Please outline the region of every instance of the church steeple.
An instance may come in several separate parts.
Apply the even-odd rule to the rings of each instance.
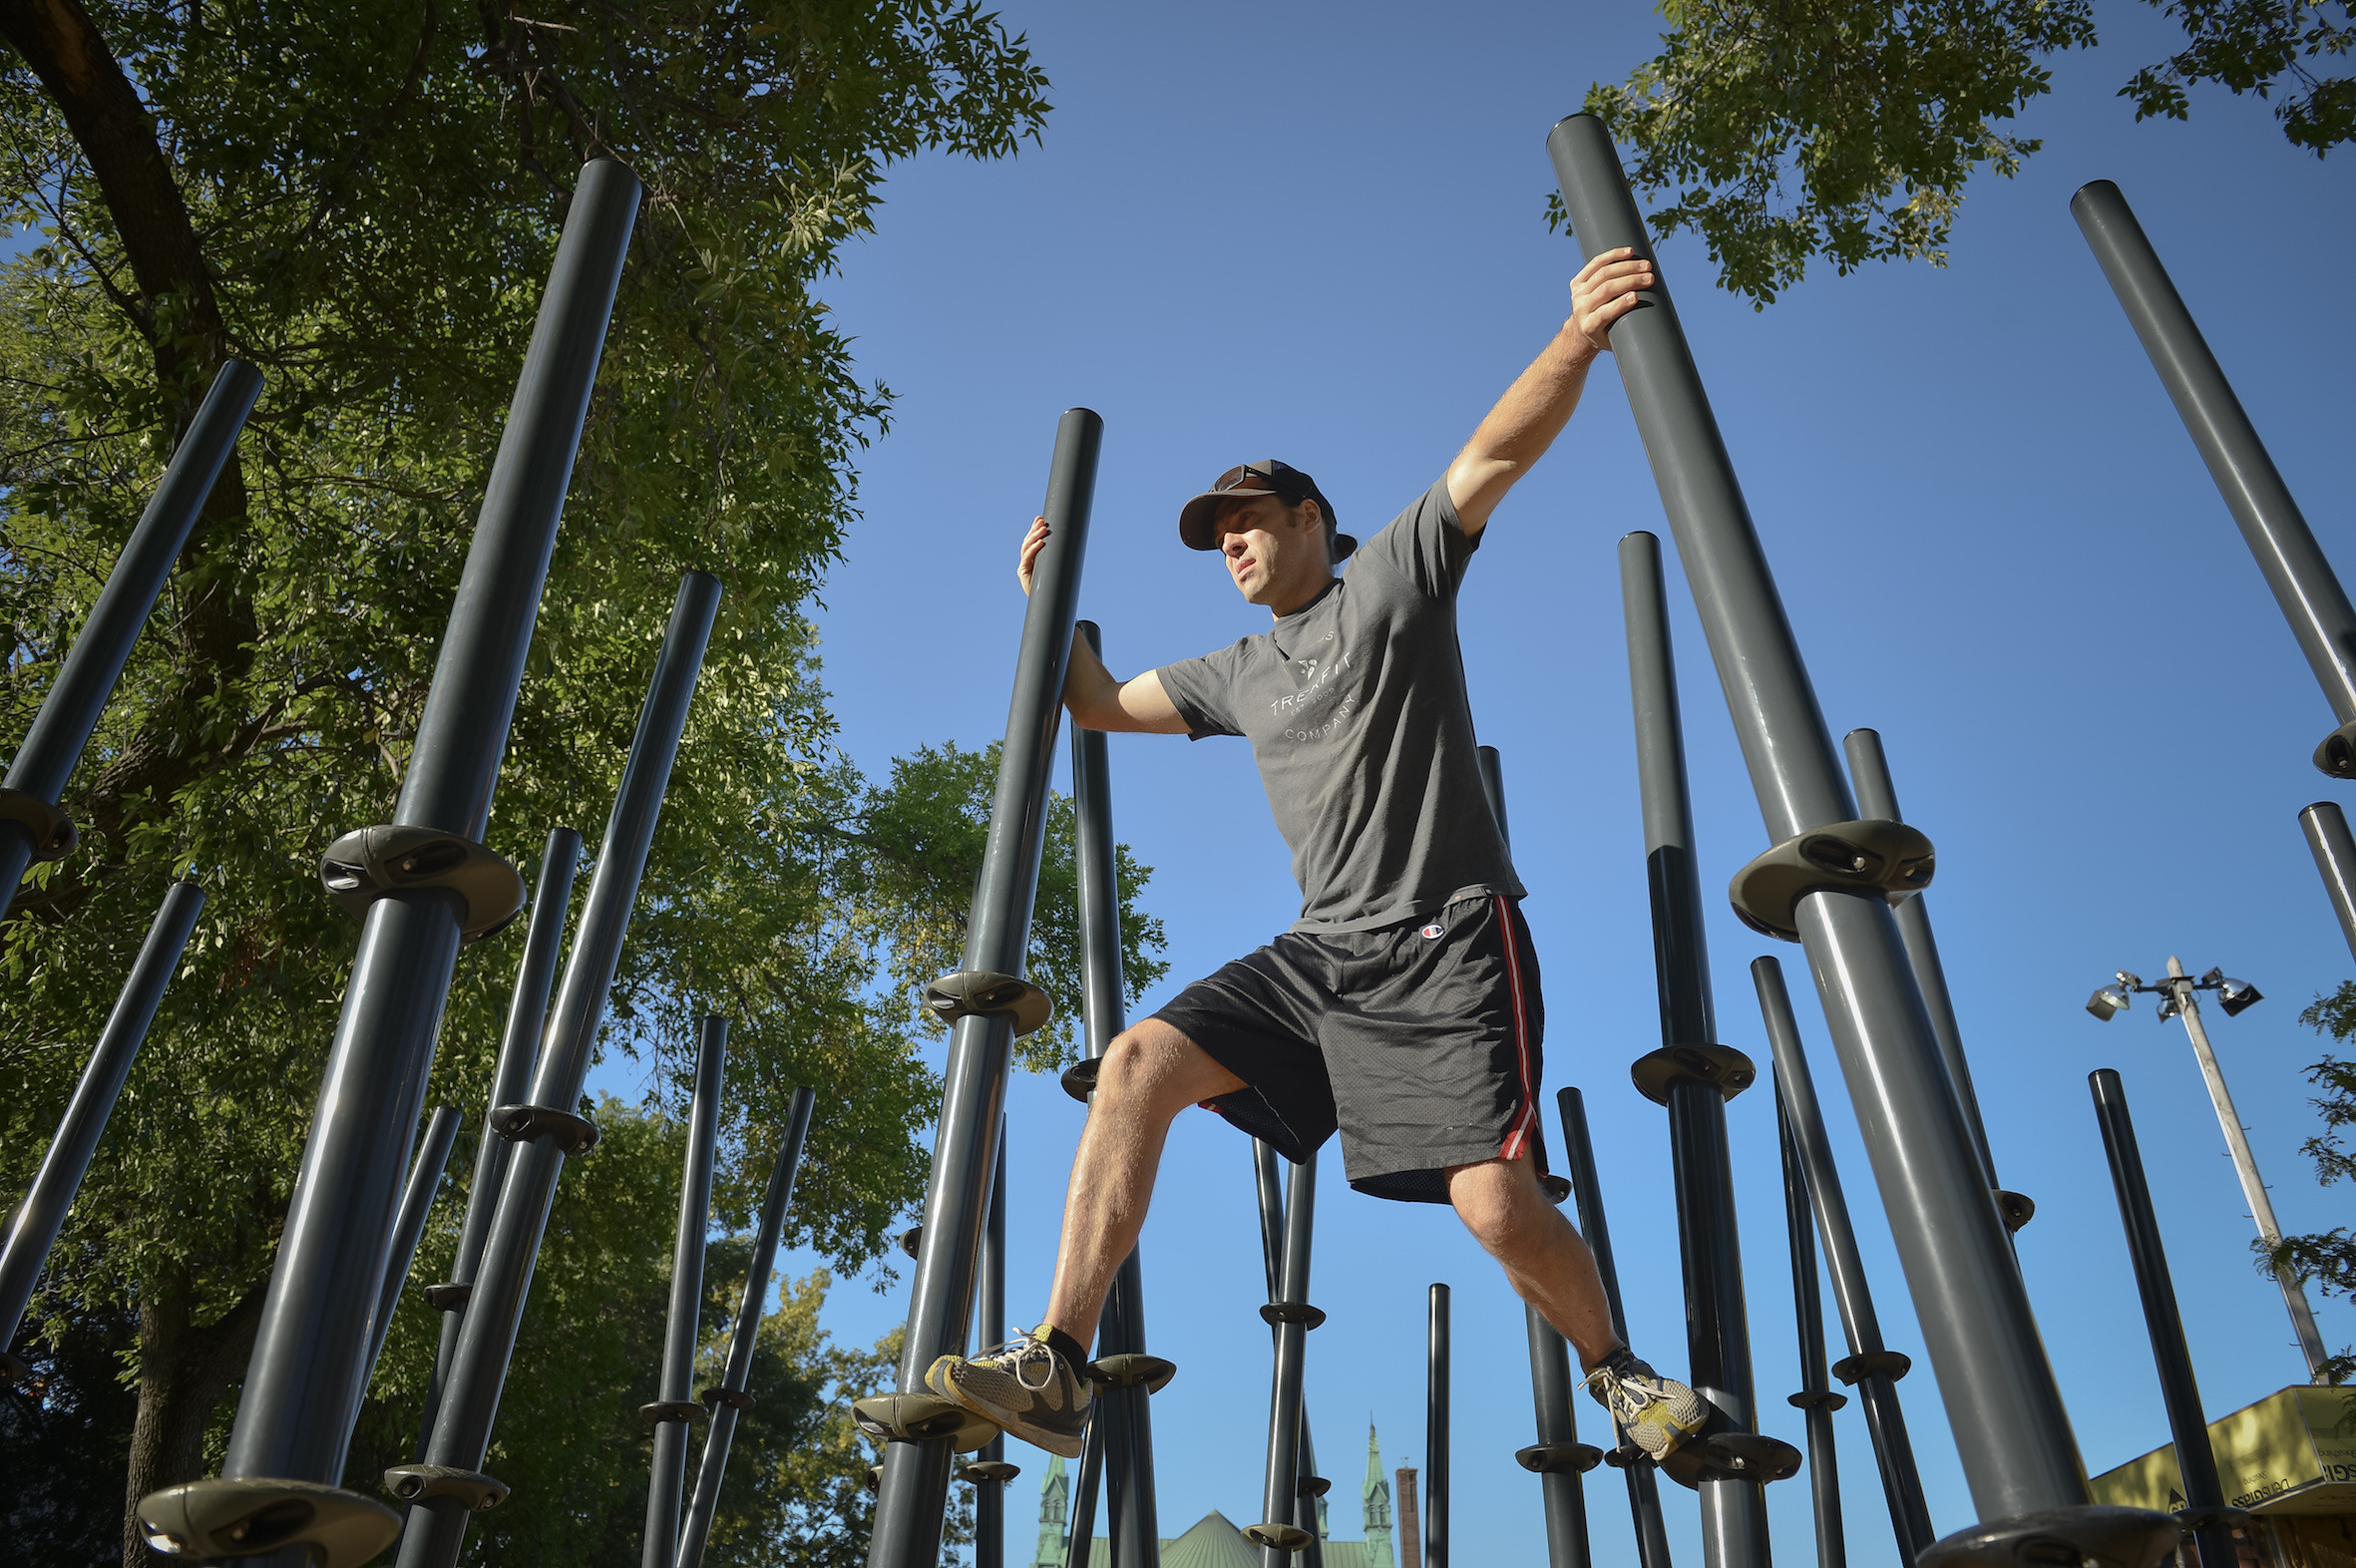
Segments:
[[[1032,1568],[1063,1568],[1068,1561],[1069,1544],[1067,1538],[1068,1485],[1062,1456],[1051,1456],[1041,1489],[1039,1538]]]
[[[1374,1423],[1370,1420],[1369,1456],[1367,1475],[1362,1495],[1364,1530],[1369,1560],[1378,1568],[1389,1568],[1394,1561],[1391,1539],[1392,1519],[1390,1484],[1383,1470]]]

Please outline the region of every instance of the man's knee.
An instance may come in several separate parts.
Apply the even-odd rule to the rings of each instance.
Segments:
[[[1543,1243],[1549,1211],[1526,1162],[1509,1162],[1499,1159],[1453,1168],[1446,1174],[1449,1200],[1470,1233],[1491,1255],[1509,1260],[1526,1247]]]
[[[1104,1054],[1097,1079],[1097,1104],[1115,1105],[1134,1112],[1171,1118],[1187,1106],[1240,1086],[1241,1082],[1174,1027],[1158,1019],[1148,1019],[1117,1034]]]

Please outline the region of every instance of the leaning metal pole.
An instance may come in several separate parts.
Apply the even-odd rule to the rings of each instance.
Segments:
[[[1906,1561],[1914,1561],[1934,1540],[1920,1479],[1894,1382],[1911,1369],[1908,1357],[1885,1349],[1845,1199],[1778,960],[1762,957],[1751,968],[1773,1057],[1777,1091],[1823,1243],[1826,1263],[1850,1355],[1832,1369],[1841,1379],[1857,1389],[1876,1457],[1897,1545]]]
[[[2122,1081],[2116,1070],[2106,1068],[2090,1073],[2089,1082],[2110,1166],[2169,1423],[2186,1507],[2178,1517],[2195,1535],[2203,1568],[2226,1568],[2239,1560],[2233,1528],[2248,1521],[2241,1509],[2227,1509],[2163,1246]]]
[[[411,1503],[398,1568],[452,1568],[462,1547],[468,1513],[505,1495],[504,1485],[481,1473],[539,1251],[565,1159],[592,1148],[597,1131],[578,1108],[722,589],[717,578],[689,572],[681,583],[613,804],[527,1103],[500,1108],[499,1134],[515,1144],[461,1329],[449,1381],[423,1464],[388,1470],[388,1486]]]
[[[1028,946],[1051,772],[1102,430],[1098,415],[1075,407],[1060,418],[1043,513],[1051,535],[1034,569],[982,871],[969,923],[961,973],[1020,979]],[[990,1170],[1009,1068],[1015,1018],[1007,1010],[967,1011],[954,1023],[898,1385],[904,1395],[922,1390],[924,1373],[939,1356],[959,1351],[970,1323]],[[951,1471],[951,1439],[936,1437],[887,1443],[868,1559],[871,1568],[933,1568],[938,1563]]]
[[[2042,1541],[2143,1568],[2173,1550],[2172,1522],[2151,1510],[2097,1508],[2011,1246],[1954,1095],[1886,898],[1928,878],[1928,844],[1899,824],[1854,824],[1847,786],[1656,258],[1654,287],[1612,330],[1616,358],[1708,636],[1772,847],[1738,880],[1766,916],[1805,943],[1900,1252],[1981,1522],[1944,1542],[1924,1568],[1969,1561],[2004,1561]],[[1609,134],[1594,116],[1576,114],[1557,125],[1548,139],[1568,213],[1589,258],[1625,246],[1653,255]]]
[[[686,1146],[663,1354],[655,1401],[641,1408],[641,1415],[654,1426],[650,1480],[641,1549],[641,1568],[673,1568],[677,1555],[686,1454],[692,1421],[709,1413],[690,1397],[702,1305],[703,1270],[725,1068],[728,1019],[714,1013],[702,1019]]]
[[[1623,1346],[1628,1343],[1626,1321],[1581,1091],[1568,1086],[1558,1091],[1558,1111],[1564,1134],[1565,1158],[1573,1185],[1580,1232],[1593,1257],[1606,1295],[1615,1334]],[[1615,1422],[1615,1433],[1626,1461],[1624,1468],[1641,1568],[1670,1568],[1671,1561],[1658,1490],[1657,1467],[1630,1444]]]
[[[82,1182],[113,1109],[190,939],[206,897],[200,884],[185,880],[172,885],[137,957],[30,1188],[15,1210],[0,1259],[0,1381],[13,1382],[27,1371],[10,1350],[46,1260]]]
[[[472,1289],[514,1145],[499,1134],[495,1112],[527,1100],[545,1025],[582,846],[580,835],[571,828],[557,827],[548,836],[533,897],[528,931],[479,1138],[469,1196],[450,1281],[428,1288],[427,1300],[445,1315],[420,1426],[414,1457],[422,1463],[456,1350],[465,1306]]]
[[[2336,778],[2356,778],[2356,611],[2228,381],[2124,196],[2112,181],[2095,181],[2077,191],[2071,208],[2207,467],[2340,725],[2315,751],[2315,766]]]
[[[444,1004],[463,937],[511,915],[523,892],[513,873],[480,846],[640,190],[636,178],[617,161],[598,159],[585,167],[565,225],[394,812],[394,827],[346,837],[409,844],[401,828],[432,829],[390,865],[327,867],[370,901],[222,1469],[227,1485],[201,1482],[157,1494],[141,1511],[157,1533],[196,1556],[276,1520],[292,1520],[291,1544],[273,1554],[274,1568],[298,1568],[311,1531],[377,1513],[387,1539],[398,1521],[376,1502],[338,1489],[366,1342]],[[454,857],[460,874],[503,873],[514,889],[478,906],[473,894],[436,881],[436,863]]]
[[[0,914],[4,914],[31,862],[59,858],[73,850],[77,837],[71,820],[58,807],[64,789],[80,760],[136,643],[263,385],[260,371],[232,358],[224,363],[174,450],[165,474],[56,674],[0,785]]]
[[[979,1342],[984,1348],[1003,1344],[1007,1337],[1005,1307],[1006,1196],[1006,1128],[1002,1116],[979,1272]],[[1003,1568],[1005,1557],[1004,1474],[993,1467],[1006,1464],[1004,1433],[995,1432],[980,1451],[980,1463],[967,1469],[975,1491],[975,1568]]]
[[[795,1180],[807,1140],[815,1099],[814,1089],[804,1085],[793,1092],[784,1138],[764,1199],[748,1266],[748,1273],[720,1383],[704,1392],[703,1400],[711,1409],[710,1429],[688,1512],[680,1533],[678,1568],[701,1568],[737,1419],[754,1402],[745,1388]]]
[[[445,1105],[436,1108],[412,1167],[394,1227],[392,1245],[370,1330],[368,1355],[359,1388],[363,1399],[389,1333],[392,1319],[410,1271],[463,1118],[458,1108]],[[356,1401],[352,1416],[356,1423],[360,1407]]]
[[[2352,838],[2344,813],[2338,803],[2326,801],[2311,804],[2300,812],[2300,823],[2352,957],[2356,957],[2356,838]]]
[[[1818,1568],[1847,1568],[1832,1413],[1843,1406],[1847,1398],[1829,1387],[1813,1228],[1805,1175],[1791,1129],[1786,1099],[1777,1077],[1776,1100],[1785,1211],[1802,1388],[1787,1401],[1804,1412]]]
[[[1758,1433],[1757,1408],[1725,1105],[1757,1077],[1749,1057],[1717,1040],[1678,697],[1659,543],[1651,533],[1635,532],[1621,539],[1619,549],[1662,1043],[1631,1066],[1637,1088],[1668,1109],[1687,1312],[1691,1383],[1743,1432]],[[1756,1480],[1707,1471],[1699,1480],[1705,1560],[1714,1568],[1765,1568],[1770,1552],[1763,1484]]]

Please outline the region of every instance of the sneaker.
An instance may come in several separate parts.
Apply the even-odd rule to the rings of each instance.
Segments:
[[[1659,1375],[1623,1346],[1586,1374],[1587,1386],[1632,1441],[1658,1463],[1703,1427],[1711,1407],[1687,1384]]]
[[[936,1361],[925,1375],[928,1388],[987,1418],[1007,1432],[1050,1453],[1074,1460],[1082,1455],[1090,1394],[1089,1385],[1045,1340],[1046,1329],[1042,1328],[972,1358],[945,1355]]]

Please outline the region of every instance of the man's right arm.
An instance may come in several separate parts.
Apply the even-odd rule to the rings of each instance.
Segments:
[[[1188,733],[1191,727],[1168,696],[1156,670],[1122,681],[1114,678],[1084,637],[1074,633],[1064,690],[1065,706],[1080,727],[1107,732]],[[1035,519],[1023,542],[1018,568],[1018,580],[1027,596],[1037,557],[1049,537],[1043,518]]]

